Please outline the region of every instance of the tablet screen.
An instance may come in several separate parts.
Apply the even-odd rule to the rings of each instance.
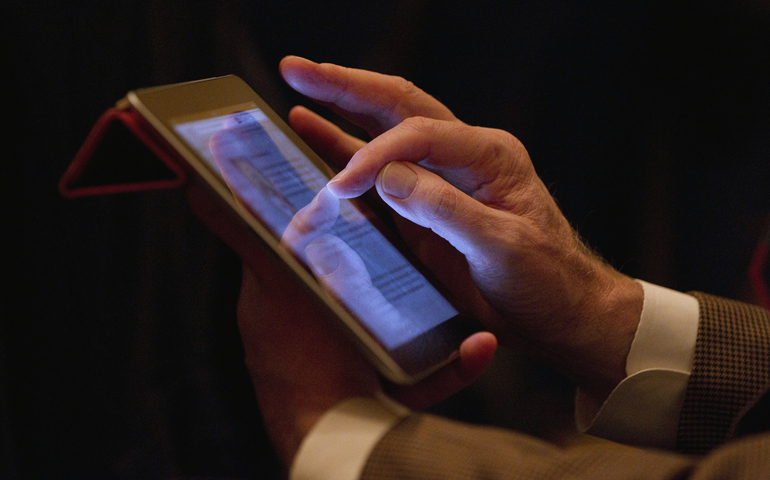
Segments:
[[[364,325],[366,329],[388,349],[397,348],[459,314],[456,310],[426,278],[388,240],[353,202],[335,197],[324,188],[329,179],[253,102],[229,108],[227,113],[213,111],[171,119],[172,127],[226,184],[241,207],[269,230],[317,279],[321,285]]]

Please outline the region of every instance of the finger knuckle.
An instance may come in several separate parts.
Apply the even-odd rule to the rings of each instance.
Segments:
[[[422,91],[412,82],[402,77],[394,77],[394,82],[397,90],[401,96],[410,97],[422,93]]]
[[[509,133],[501,130],[488,130],[492,134],[488,136],[488,141],[483,143],[484,147],[480,153],[480,157],[485,161],[498,163],[502,159],[513,157],[519,157],[522,152],[523,146],[519,140]]]
[[[421,133],[428,133],[432,129],[435,122],[434,120],[425,117],[419,116],[413,116],[404,120],[401,124],[404,128],[411,129]]]
[[[428,204],[433,206],[427,213],[430,220],[442,222],[455,218],[458,210],[459,198],[458,199],[459,192],[448,184],[442,182],[431,187],[427,194],[428,198],[432,200]]]
[[[393,77],[395,97],[394,107],[392,113],[399,118],[407,118],[412,117],[415,113],[415,107],[423,105],[426,94],[412,82],[401,77]]]

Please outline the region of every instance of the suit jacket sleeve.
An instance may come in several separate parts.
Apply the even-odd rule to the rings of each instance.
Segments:
[[[742,434],[770,429],[767,416],[770,412],[761,406],[768,401],[762,399],[770,389],[770,316],[767,311],[755,306],[698,293],[694,293],[700,304],[700,320],[693,367],[680,417],[680,423],[676,448],[686,453],[704,453],[728,440]]]
[[[765,478],[770,469],[770,411],[770,361],[770,315],[767,311],[740,303],[695,293],[700,303],[701,315],[694,365],[680,422],[677,446],[687,453],[704,453],[697,455],[647,450],[599,441],[564,448],[517,433],[488,427],[473,426],[428,415],[411,415],[399,423],[378,443],[365,466],[362,479],[498,478],[517,479],[557,479],[644,478],[648,479],[711,478],[750,479]]]

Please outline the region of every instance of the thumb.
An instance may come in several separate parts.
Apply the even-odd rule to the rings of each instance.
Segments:
[[[484,205],[455,187],[439,176],[413,163],[395,161],[388,164],[379,172],[375,184],[377,190],[382,199],[400,215],[417,224],[430,229],[449,242],[459,251],[469,258],[479,253],[479,249],[484,247],[485,242],[483,237],[488,233],[490,225],[501,224],[497,218],[502,213]]]
[[[497,338],[489,332],[479,332],[466,339],[461,345],[459,351],[459,358],[437,372],[415,385],[407,386],[396,386],[389,393],[394,399],[414,410],[422,410],[434,405],[454,394],[476,381],[486,370],[490,365],[497,347]]]

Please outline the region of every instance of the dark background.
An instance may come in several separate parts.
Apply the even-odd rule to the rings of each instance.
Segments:
[[[240,273],[239,260],[189,213],[180,192],[157,192],[75,200],[61,199],[55,185],[98,116],[130,89],[231,73],[242,76],[283,114],[303,99],[284,88],[277,74],[277,63],[286,53],[404,76],[441,100],[467,123],[506,129],[524,141],[537,168],[573,224],[595,249],[627,274],[682,290],[694,289],[752,301],[745,279],[746,267],[770,207],[770,3],[758,0],[682,1],[400,1],[362,2],[279,0],[184,0],[27,2],[7,0],[0,9],[3,137],[2,160],[2,296],[0,300],[0,478],[269,478],[279,476],[244,369],[234,316]],[[571,390],[567,381],[517,352],[504,350],[487,376],[477,386],[436,408],[440,412],[468,420],[508,425],[549,439],[570,428]]]

